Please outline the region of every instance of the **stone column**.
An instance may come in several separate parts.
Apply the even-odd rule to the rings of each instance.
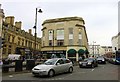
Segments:
[[[79,59],[78,53],[76,53],[76,60],[78,63],[78,57]]]
[[[67,49],[66,51],[66,58],[68,58]]]

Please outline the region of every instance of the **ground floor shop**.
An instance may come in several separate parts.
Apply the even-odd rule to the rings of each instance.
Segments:
[[[63,47],[54,47],[54,49],[53,51],[53,47],[46,47],[42,48],[41,53],[41,54],[45,56],[43,57],[48,59],[53,58],[67,58],[73,61],[79,61],[79,58],[82,57],[83,59],[83,56],[86,57],[88,56],[85,54],[88,54],[88,49],[86,47],[82,46],[65,46]]]

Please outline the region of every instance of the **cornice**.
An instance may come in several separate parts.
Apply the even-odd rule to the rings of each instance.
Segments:
[[[51,19],[45,20],[42,25],[47,24],[45,23],[50,23],[61,22],[66,21],[70,21],[74,20],[83,21],[84,25],[85,23],[82,17],[64,17],[66,18],[61,18]]]

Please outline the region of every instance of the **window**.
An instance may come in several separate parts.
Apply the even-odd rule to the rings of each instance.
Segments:
[[[79,45],[82,45],[82,39],[79,39]]]
[[[65,63],[70,63],[70,60],[66,60]]]
[[[64,29],[57,29],[57,40],[64,40]]]
[[[64,62],[61,58],[60,61],[59,59],[57,63],[64,64]]]
[[[15,36],[12,37],[12,42],[14,43]]]
[[[18,45],[20,45],[20,38],[18,36]]]
[[[22,46],[24,46],[24,39],[22,39]]]
[[[26,41],[26,48],[27,46],[27,39]]]
[[[79,45],[82,45],[82,35],[80,31],[79,34]]]
[[[8,49],[8,54],[11,54],[11,49]]]
[[[6,48],[3,48],[2,54],[6,54]]]
[[[49,46],[52,46],[52,40],[49,40]]]
[[[69,28],[69,45],[73,45],[73,28]]]
[[[47,31],[49,32],[49,40],[53,40],[53,37],[54,31],[52,30]]]
[[[73,39],[69,39],[69,45],[73,45]]]
[[[61,46],[64,45],[64,40],[57,40],[57,46]]]
[[[8,40],[6,41],[10,41],[10,35],[8,35]]]

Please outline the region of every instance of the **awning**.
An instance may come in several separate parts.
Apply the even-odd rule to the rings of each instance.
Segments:
[[[79,55],[82,55],[86,52],[82,49],[79,49],[78,52]]]
[[[66,52],[69,54],[76,54],[78,52],[74,49],[70,49]]]
[[[85,53],[85,54],[89,54],[88,50],[86,48]]]

